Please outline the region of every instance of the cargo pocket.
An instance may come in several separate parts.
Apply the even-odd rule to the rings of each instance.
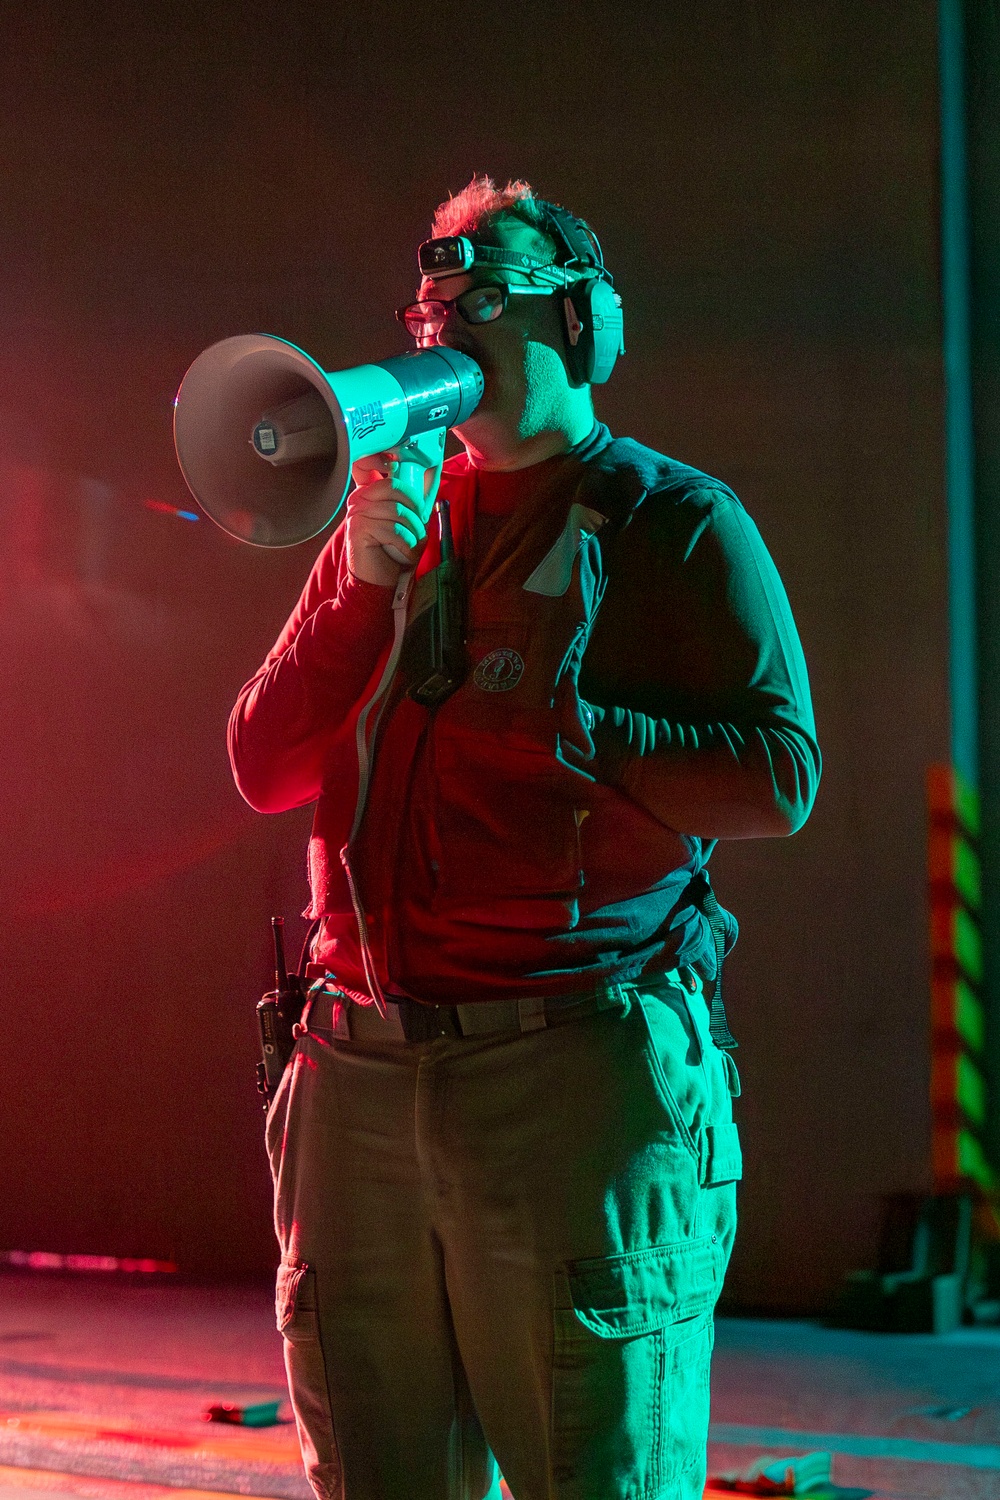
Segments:
[[[316,1300],[315,1272],[303,1262],[283,1260],[278,1271],[276,1287],[276,1322],[284,1340],[285,1361],[289,1387],[306,1474],[316,1494],[328,1500],[343,1500],[342,1468],[333,1423],[325,1360],[320,1333]]]
[[[693,1495],[699,1494],[707,1440],[709,1409],[709,1371],[713,1338],[712,1312],[721,1284],[724,1254],[713,1236],[697,1240],[600,1259],[571,1262],[557,1278],[557,1299],[552,1396],[553,1479],[559,1500],[591,1500],[594,1495],[627,1495],[632,1500],[653,1500],[690,1473]]]

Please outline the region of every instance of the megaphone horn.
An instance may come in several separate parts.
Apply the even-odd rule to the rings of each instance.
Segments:
[[[353,462],[381,451],[394,451],[401,460],[397,484],[426,503],[425,470],[441,467],[446,429],[464,421],[482,400],[483,376],[479,366],[468,356],[443,345],[336,372],[326,373],[308,354],[285,340],[263,335],[244,335],[223,340],[204,351],[187,370],[175,399],[174,440],[181,471],[197,503],[227,534],[259,546],[286,547],[315,537],[336,517],[348,490]]]

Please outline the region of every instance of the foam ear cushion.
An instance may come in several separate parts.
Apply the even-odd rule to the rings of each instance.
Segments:
[[[565,345],[567,369],[572,383],[576,385],[588,383],[592,349],[592,331],[589,308],[588,282],[579,282],[571,288],[564,301]]]

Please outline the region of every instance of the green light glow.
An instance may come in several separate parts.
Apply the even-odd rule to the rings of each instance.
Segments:
[[[976,984],[981,984],[983,976],[982,939],[977,925],[971,916],[962,908],[958,908],[954,915],[954,944],[955,956],[963,972]]]
[[[985,1082],[980,1072],[964,1054],[960,1054],[957,1060],[956,1077],[956,1091],[958,1104],[967,1117],[977,1126],[982,1127],[986,1120],[987,1099]]]
[[[957,1164],[960,1175],[971,1178],[987,1191],[994,1189],[997,1184],[996,1176],[986,1160],[981,1144],[969,1131],[959,1130],[957,1138]]]
[[[968,984],[960,978],[956,984],[955,999],[955,1026],[961,1038],[972,1051],[981,1054],[985,1043],[985,1017],[983,1007]]]
[[[953,877],[956,890],[972,911],[979,911],[982,894],[981,869],[979,857],[966,840],[959,837],[954,840],[953,851]]]

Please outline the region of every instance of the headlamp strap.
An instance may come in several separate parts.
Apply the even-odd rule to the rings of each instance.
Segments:
[[[586,222],[577,218],[559,205],[546,203],[545,210],[551,232],[562,241],[568,253],[567,263],[581,275],[589,272],[609,281],[613,281],[604,266],[603,255],[597,236]]]
[[[474,243],[464,235],[427,240],[418,249],[418,265],[423,275],[437,279],[468,272],[477,266],[521,272],[526,275],[541,275],[552,280],[553,286],[566,286],[578,278],[581,270],[590,270],[590,267],[575,267],[571,270],[554,262],[542,260],[526,252]]]
[[[504,269],[521,271],[527,273],[538,270],[556,271],[561,269],[551,262],[544,262],[526,253],[475,244],[473,248],[474,256],[473,264],[492,266]]]

